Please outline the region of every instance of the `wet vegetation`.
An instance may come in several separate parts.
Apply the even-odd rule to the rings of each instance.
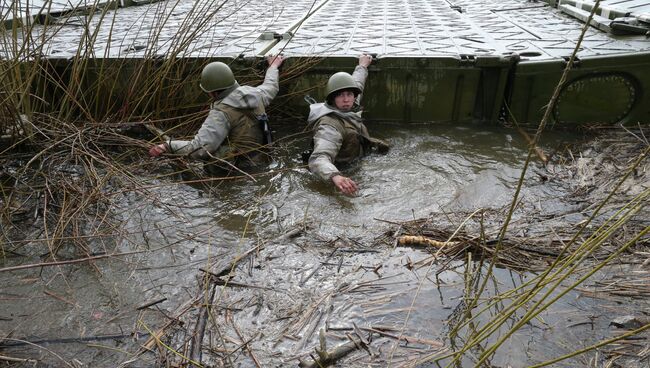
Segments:
[[[648,234],[648,125],[591,128],[588,151],[581,144],[554,153],[534,174],[543,182],[571,181],[574,190],[567,197],[576,207],[560,214],[539,212],[521,197],[531,166],[541,163],[539,141],[550,123],[548,115],[531,135],[521,175],[507,207],[440,211],[421,218],[378,220],[384,227],[363,229],[363,242],[344,233],[324,235],[318,231],[316,208],[305,209],[302,220],[283,223],[272,216],[272,226],[254,226],[262,212],[245,212],[233,226],[239,238],[228,238],[224,219],[208,214],[200,225],[192,224],[185,212],[195,208],[170,205],[169,197],[192,196],[182,188],[197,190],[191,201],[203,201],[218,187],[266,181],[302,167],[295,159],[261,173],[224,178],[205,177],[197,164],[175,156],[153,161],[145,155],[150,143],[167,135],[190,136],[206,115],[205,104],[195,86],[203,61],[184,58],[194,39],[220,14],[226,3],[195,2],[164,58],[158,57],[156,48],[147,49],[145,58],[102,59],[93,46],[97,36],[96,23],[111,24],[111,7],[88,9],[77,54],[64,62],[41,57],[46,38],[59,31],[56,23],[15,25],[2,32],[3,57],[0,61],[1,207],[0,273],[17,289],[3,286],[0,303],[8,306],[24,285],[61,278],[71,283],[77,273],[100,285],[114,282],[121,291],[110,299],[115,315],[106,322],[96,309],[90,314],[105,326],[131,320],[132,328],[110,336],[104,328],[89,329],[86,336],[64,341],[63,336],[25,340],[24,330],[38,336],[39,327],[14,326],[9,315],[0,315],[4,324],[0,334],[0,366],[43,364],[72,367],[85,358],[87,366],[328,366],[441,366],[445,367],[506,366],[511,343],[534,324],[546,325],[543,315],[573,293],[640,307],[631,320],[614,323],[624,330],[604,331],[596,341],[585,346],[572,341],[561,351],[516,360],[539,367],[566,360],[585,366],[631,367],[648,365],[648,301],[650,290]],[[190,238],[207,245],[206,254],[175,275],[171,305],[158,309],[167,298],[157,297],[134,307],[124,301],[125,295],[145,293],[130,285],[137,282],[107,269],[105,263],[138,263],[138,256],[157,257],[175,251],[174,246]],[[435,299],[434,288],[443,284],[455,275],[452,310],[432,311],[422,299]],[[276,145],[277,155],[287,155],[306,145],[306,132],[293,126]],[[316,61],[304,59],[282,70],[285,98],[291,97],[290,84]],[[242,82],[259,83],[264,67],[253,62],[238,71]],[[45,296],[86,313],[85,303],[45,288]],[[151,7],[159,16],[148,37],[157,38],[173,8]],[[104,353],[65,355],[53,346],[72,343]],[[514,285],[502,286],[504,268],[522,274]],[[124,215],[126,207],[144,210],[138,214],[158,215],[153,220]],[[614,265],[620,271],[593,282],[593,276]],[[264,187],[247,202],[264,202]],[[282,98],[272,106],[271,115],[283,112]],[[431,319],[442,320],[443,330],[431,330]],[[516,121],[503,121],[515,133]],[[408,271],[391,269],[397,263]]]

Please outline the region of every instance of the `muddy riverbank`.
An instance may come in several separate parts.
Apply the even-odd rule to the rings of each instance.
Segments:
[[[338,366],[445,366],[455,361],[462,366],[473,366],[484,357],[493,366],[526,366],[547,361],[648,325],[648,190],[648,128],[606,129],[587,134],[548,131],[539,146],[552,158],[546,166],[533,157],[524,176],[528,146],[515,130],[500,127],[432,125],[398,125],[382,123],[368,126],[374,133],[389,140],[394,147],[387,156],[374,155],[347,169],[363,186],[358,197],[343,197],[308,173],[298,156],[308,143],[304,136],[280,141],[277,159],[266,172],[239,179],[186,181],[189,176],[174,171],[194,164],[145,158],[144,141],[113,132],[78,131],[78,143],[67,143],[42,151],[39,158],[19,152],[3,157],[3,234],[0,307],[1,364],[12,366],[50,366],[137,367],[186,365],[260,367],[309,366],[318,355],[315,348],[339,354]],[[648,366],[647,330],[563,361],[560,366]],[[442,243],[442,249],[419,241],[399,243],[405,235]],[[279,137],[297,133],[295,121],[279,127]],[[524,179],[515,206],[511,206],[520,176]],[[611,323],[618,317],[632,316],[630,324]],[[599,270],[577,285],[572,284],[600,266]],[[537,313],[521,327],[513,327]],[[509,217],[508,231],[500,232]],[[73,136],[74,131],[56,133]]]

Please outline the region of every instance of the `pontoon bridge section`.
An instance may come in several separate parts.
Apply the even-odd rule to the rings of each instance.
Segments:
[[[235,1],[167,0],[124,8],[120,3],[111,3],[88,10],[45,14],[32,18],[18,32],[15,26],[5,27],[3,56],[10,59],[16,44],[26,44],[28,28],[34,53],[61,69],[81,52],[93,58],[88,71],[115,63],[123,67],[138,60],[185,59],[188,75],[197,77],[200,66],[211,60],[225,60],[242,76],[251,67],[251,60],[279,52],[290,58],[284,66],[310,65],[283,85],[287,105],[307,111],[300,92],[317,87],[309,93],[318,100],[323,97],[323,84],[331,73],[341,70],[351,71],[361,53],[371,53],[377,58],[371,67],[363,103],[369,119],[415,122],[493,122],[503,118],[526,125],[539,122],[595,3],[587,0],[534,1],[528,0],[319,0]],[[552,122],[559,124],[604,124],[650,122],[650,35],[650,1],[630,0],[609,0],[600,2],[578,51],[576,59],[552,109]],[[3,13],[5,20],[12,18],[5,3]],[[130,79],[124,72],[120,78]]]

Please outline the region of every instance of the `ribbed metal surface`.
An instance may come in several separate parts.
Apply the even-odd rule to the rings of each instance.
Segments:
[[[278,0],[271,2],[262,0],[242,1],[203,1],[181,0],[177,1],[166,1],[108,11],[102,18],[98,12],[92,16],[64,16],[49,20],[54,23],[47,26],[35,26],[32,38],[38,40],[44,35],[48,41],[42,51],[48,56],[65,57],[75,55],[80,46],[86,46],[86,27],[93,36],[92,49],[97,57],[108,56],[112,57],[125,56],[142,57],[146,55],[164,56],[168,55],[201,57],[255,55],[273,45],[276,41],[259,39],[264,32],[273,32],[290,27],[298,20],[304,17],[312,7],[314,0]],[[3,43],[11,42],[6,34]],[[19,44],[25,36],[19,35]]]
[[[36,27],[27,44],[23,44],[24,34],[15,39],[10,31],[3,34],[5,56],[11,57],[11,50],[32,50],[28,55],[44,54],[56,62],[52,67],[62,79],[55,86],[67,85],[69,63],[66,59],[83,49],[86,56],[110,57],[106,60],[91,59],[93,66],[83,70],[88,89],[108,80],[100,74],[106,69],[116,70],[116,77],[109,80],[115,92],[111,106],[125,105],[124,90],[130,90],[134,79],[146,84],[160,81],[144,81],[135,63],[143,63],[155,71],[159,58],[193,57],[176,64],[169,82],[185,89],[182,95],[164,96],[160,98],[193,100],[200,92],[194,77],[207,60],[219,57],[230,63],[238,76],[249,76],[257,61],[235,56],[257,56],[281,52],[290,57],[284,66],[286,71],[297,65],[304,73],[287,80],[283,87],[284,107],[305,111],[303,96],[306,91],[318,98],[325,98],[320,87],[334,71],[353,70],[361,53],[373,53],[379,56],[369,70],[368,88],[374,92],[364,96],[365,118],[398,121],[494,122],[501,118],[511,118],[522,124],[536,124],[540,121],[584,26],[580,18],[591,11],[586,1],[569,0],[541,2],[521,0],[479,1],[473,0],[308,0],[244,1],[168,0],[163,2],[108,11],[100,23],[99,13],[48,20],[61,24]],[[609,10],[600,13],[589,28],[553,112],[553,120],[560,124],[650,122],[650,42],[645,33],[646,2],[616,0],[605,3]],[[615,32],[632,32],[621,37]],[[22,51],[21,60],[29,53]]]
[[[545,59],[570,55],[584,23],[562,11],[562,6],[578,9],[575,0],[560,2],[560,8],[551,7],[543,2],[520,0],[483,1],[465,0],[333,0],[221,1],[217,2],[182,0],[178,2],[169,1],[108,11],[101,23],[99,15],[59,18],[60,30],[50,25],[47,36],[51,38],[44,51],[47,55],[62,56],[75,55],[87,25],[92,32],[98,31],[92,47],[97,56],[124,56],[165,55],[174,51],[183,56],[248,56],[281,50],[288,55],[324,55],[349,56],[367,52],[387,56],[494,55],[518,53],[529,59]],[[650,50],[650,43],[644,35],[617,37],[593,27],[588,31],[579,56],[615,54]],[[642,18],[650,6],[649,1],[602,1],[608,9],[623,9]],[[280,41],[270,36],[274,33],[281,34],[293,33]],[[582,1],[580,7],[586,8],[590,1]],[[35,27],[36,33],[42,32],[43,27]]]
[[[0,16],[6,20],[11,19],[15,17],[19,18],[23,18],[29,15],[46,14],[53,14],[71,11],[77,9],[107,4],[110,0],[102,0],[98,1],[92,0],[33,0],[26,1],[4,0],[0,0]]]
[[[278,45],[277,49],[283,48],[285,52],[299,54],[350,55],[366,52],[392,56],[428,56],[465,54],[478,55],[500,55],[515,52],[530,58],[555,58],[570,55],[581,32],[582,23],[543,3],[524,1],[456,1],[452,3],[444,0],[430,1],[385,0],[372,1],[332,0],[304,23],[295,37],[288,42]],[[650,44],[645,37],[629,37],[625,39],[617,39],[597,29],[589,29],[579,55],[583,56],[609,54],[650,49]]]

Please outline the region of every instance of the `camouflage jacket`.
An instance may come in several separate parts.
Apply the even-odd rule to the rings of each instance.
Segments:
[[[207,117],[193,139],[189,141],[181,140],[172,140],[168,142],[171,153],[186,154],[192,158],[207,159],[224,149],[238,151],[249,151],[262,144],[262,129],[254,118],[259,111],[264,111],[264,107],[268,106],[279,90],[279,70],[275,67],[268,67],[264,82],[258,87],[236,85],[222,93],[224,97],[212,103],[211,108]],[[225,140],[228,147],[221,147]]]
[[[362,156],[367,149],[365,137],[369,137],[367,130],[361,119],[361,111],[343,112],[325,103],[318,103],[310,105],[309,123],[314,125],[313,150],[309,158],[309,170],[324,180],[329,180],[333,176],[340,173],[335,164],[346,163]],[[368,72],[364,66],[357,66],[352,75],[362,92],[364,87]],[[356,108],[358,109],[362,94],[360,94],[355,102]]]

